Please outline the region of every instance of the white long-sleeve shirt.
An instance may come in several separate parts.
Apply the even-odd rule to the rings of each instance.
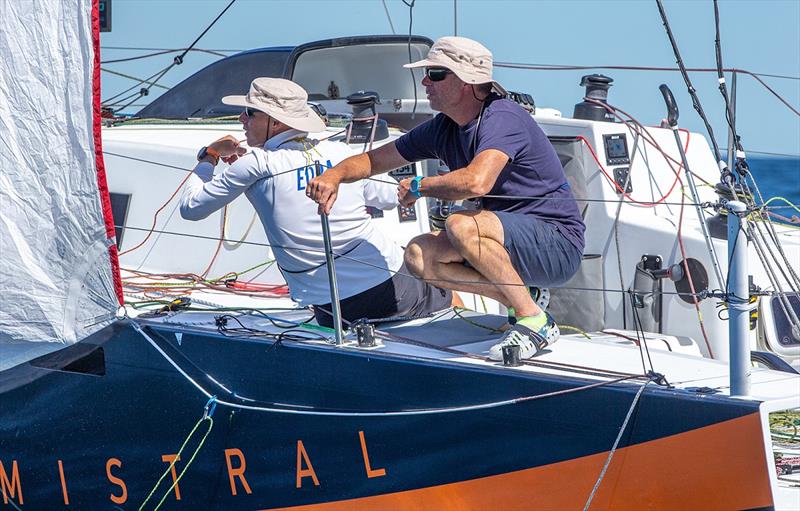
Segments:
[[[282,270],[293,299],[302,305],[330,303],[330,295],[321,224],[316,203],[305,196],[305,188],[314,175],[314,161],[319,160],[324,171],[351,155],[352,151],[345,143],[323,140],[324,134],[310,134],[290,129],[266,141],[263,149],[255,149],[215,174],[212,163],[201,162],[195,168],[183,191],[180,207],[181,215],[187,220],[200,220],[223,207],[244,193],[258,214],[278,264]],[[365,206],[389,209],[397,206],[396,186],[368,180],[358,182],[340,185],[337,200],[329,216],[333,251],[337,256],[335,263],[340,299],[348,298],[386,281],[402,266],[403,250],[374,227]]]

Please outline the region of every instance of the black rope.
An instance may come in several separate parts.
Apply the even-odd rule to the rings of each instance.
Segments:
[[[669,25],[668,19],[661,0],[655,0],[671,45],[682,76],[692,99],[693,106],[700,116],[704,123],[714,149],[714,155],[718,158],[720,153],[719,148],[714,136],[713,130],[704,112],[698,96],[689,76],[677,45]]]

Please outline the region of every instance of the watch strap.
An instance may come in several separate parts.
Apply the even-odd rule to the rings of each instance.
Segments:
[[[211,147],[206,147],[206,153],[211,156],[215,158],[218,161],[220,159],[221,155],[219,152]]]
[[[219,161],[221,155],[218,151],[208,146],[204,146],[198,154],[198,161],[202,160],[207,156],[211,156],[213,159],[213,165],[217,165]]]
[[[409,188],[410,192],[417,198],[421,198],[422,196],[420,189],[421,182],[424,176],[417,176],[412,179]]]

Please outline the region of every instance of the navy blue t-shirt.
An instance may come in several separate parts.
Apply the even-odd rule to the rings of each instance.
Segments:
[[[481,116],[462,127],[442,113],[406,133],[395,142],[398,151],[407,161],[418,161],[426,159],[441,159],[452,171],[466,167],[478,153],[488,149],[497,149],[510,158],[487,195],[539,197],[543,199],[527,199],[481,198],[483,209],[532,215],[554,225],[578,249],[583,250],[585,227],[556,152],[544,133],[529,113],[512,101],[492,96],[486,102]]]

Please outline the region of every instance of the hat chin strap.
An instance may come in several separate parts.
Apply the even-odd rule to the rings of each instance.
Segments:
[[[282,122],[275,119],[271,116],[268,116],[268,121],[266,139],[268,142],[271,138],[291,129],[293,129],[292,127]],[[272,127],[273,123],[279,124],[284,126],[287,128],[274,133],[273,132]]]

